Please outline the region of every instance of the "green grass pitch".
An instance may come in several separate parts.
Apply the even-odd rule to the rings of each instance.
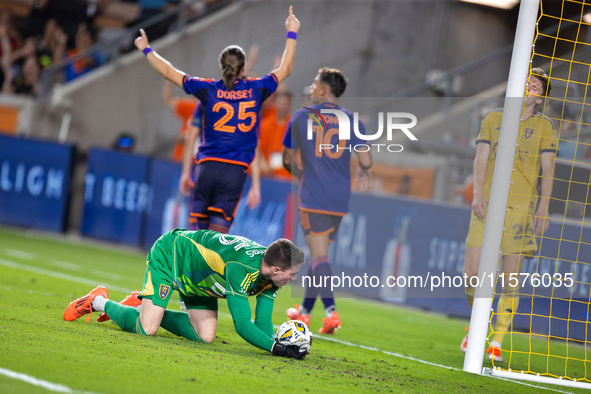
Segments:
[[[63,311],[70,301],[85,294],[99,284],[107,284],[112,299],[119,301],[131,290],[141,288],[145,266],[145,253],[115,246],[99,246],[21,230],[0,229],[0,393],[91,392],[95,393],[242,392],[309,392],[313,393],[388,392],[428,393],[445,391],[455,393],[500,393],[585,392],[581,389],[533,383],[524,383],[469,374],[462,371],[463,355],[458,349],[467,321],[373,301],[344,298],[337,300],[343,328],[328,339],[316,334],[310,356],[301,361],[278,358],[249,345],[235,333],[225,302],[221,300],[217,339],[212,345],[195,343],[173,335],[162,329],[154,339],[124,332],[110,322],[96,323],[97,312],[89,323],[82,318],[74,322],[65,322],[62,318]],[[285,310],[301,300],[292,298],[289,289],[282,289],[277,297],[273,318],[276,325],[286,320]],[[319,301],[312,317],[311,328],[315,333],[321,325],[323,312]],[[569,372],[570,376],[585,376],[584,366],[574,366]],[[178,308],[178,303],[173,301],[168,307]],[[34,385],[22,379],[37,379]]]

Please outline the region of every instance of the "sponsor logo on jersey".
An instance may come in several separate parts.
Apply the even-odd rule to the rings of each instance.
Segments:
[[[159,295],[161,299],[165,299],[168,295],[170,291],[170,286],[164,285],[160,285],[159,291]]]
[[[220,283],[216,282],[215,282],[211,288],[211,289],[216,296],[219,297],[224,298],[225,296],[226,290]]]
[[[267,249],[256,249],[254,250],[249,250],[245,253],[250,257],[254,257],[255,255],[264,254],[266,250]]]

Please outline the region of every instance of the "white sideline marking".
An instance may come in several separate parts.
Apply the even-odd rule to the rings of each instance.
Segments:
[[[52,259],[48,260],[49,264],[57,267],[74,271],[82,271],[82,267],[76,264],[71,263],[58,260],[57,260]]]
[[[91,270],[91,272],[93,275],[100,276],[110,279],[116,280],[120,280],[121,278],[121,276],[117,274],[114,274],[103,271],[97,270]]]
[[[5,249],[5,253],[11,256],[28,260],[33,260],[35,256],[31,253],[26,252],[18,250],[9,249]]]
[[[81,271],[83,270],[80,265],[59,260],[51,259],[47,261],[51,265],[61,268],[74,271]],[[90,271],[93,275],[115,280],[120,280],[121,276],[120,275],[107,272],[99,270],[94,269]]]
[[[53,383],[35,378],[31,376],[1,368],[0,369],[0,374],[4,375],[8,377],[22,381],[33,385],[42,387],[51,391],[59,392],[64,393],[73,393],[74,391],[68,387],[58,384]]]
[[[393,352],[384,351],[374,347],[370,347],[353,343],[322,335],[316,334],[314,337],[353,347],[379,352],[389,355],[429,365],[456,371],[463,371],[460,369],[431,362]],[[58,278],[95,286],[97,282],[73,276],[22,264],[6,260],[0,258],[0,265],[4,265],[13,268],[25,270]],[[511,379],[499,378],[495,378],[504,380],[508,382],[566,394],[571,394],[573,393],[556,389],[539,386]],[[125,293],[131,293],[132,290],[106,284],[102,283],[107,287]],[[230,314],[223,312],[217,312],[222,316],[232,318]],[[3,370],[0,367],[0,372]]]
[[[62,393],[90,393],[90,392],[74,390],[68,387],[63,385],[50,382],[43,380],[21,373],[16,372],[2,368],[0,368],[0,374],[15,379],[28,383],[32,385],[41,387],[51,391]]]
[[[133,290],[131,290],[102,282],[94,280],[90,280],[66,274],[31,266],[26,265],[3,259],[0,258],[0,264],[8,267],[27,271],[49,276],[57,278],[76,282],[92,286],[103,285],[108,288],[113,290],[118,291],[125,293],[129,293]]]
[[[362,349],[379,352],[393,356],[402,358],[430,365],[439,367],[453,370],[460,371],[460,369],[453,367],[446,366],[441,364],[431,362],[415,358],[410,356],[406,356],[399,353],[384,351],[374,347],[369,347],[362,345],[360,345],[319,334],[315,334],[313,338],[320,338],[326,340],[353,347],[357,347]]]
[[[532,387],[544,389],[553,391],[566,394],[574,394],[574,392],[564,391],[556,389],[548,388],[527,383],[513,379],[504,378],[500,377],[495,377],[497,378],[506,381],[514,383],[522,384],[523,385]]]
[[[326,336],[326,335],[315,334],[313,338],[318,338],[348,346],[355,347],[367,350],[379,352],[392,356],[401,358],[421,363],[454,371],[464,371],[461,369],[431,362],[413,357],[404,355],[397,353],[381,350],[374,347],[370,347],[349,342]],[[572,394],[574,393],[551,388],[549,388],[527,383],[517,380],[502,378],[498,378],[505,381],[545,390],[547,390],[565,394]],[[230,314],[222,312],[217,312],[224,317],[233,318]],[[278,325],[274,325],[275,329],[279,327]],[[492,377],[493,376],[481,375],[482,376]]]
[[[0,286],[0,290],[11,291],[17,291],[24,292],[28,294],[42,294],[40,295],[55,297],[56,295],[57,294],[46,292],[42,292],[29,289],[22,289],[20,288],[14,289],[10,287],[4,286]]]
[[[411,356],[407,356],[397,353],[381,350],[377,348],[373,347],[369,347],[352,343],[323,335],[316,334],[313,338],[319,338],[337,343],[344,344],[348,346],[357,347],[368,350],[380,352],[386,354],[393,356],[402,358],[434,366],[456,371],[464,371],[461,369],[431,362],[415,358]],[[566,393],[568,394],[573,392],[560,391],[561,390],[539,386],[511,379],[501,378],[504,380],[510,382],[524,385],[537,388],[544,389],[561,393]]]

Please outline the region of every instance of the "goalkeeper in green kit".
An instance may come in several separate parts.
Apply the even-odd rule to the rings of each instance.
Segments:
[[[135,292],[120,303],[109,300],[107,288],[99,286],[83,297],[73,301],[64,312],[64,319],[68,322],[95,311],[105,312],[98,320],[103,321],[110,318],[123,330],[135,333],[154,336],[160,326],[177,335],[196,341],[210,343],[214,341],[217,328],[218,298],[226,298],[237,333],[250,344],[279,356],[300,359],[308,353],[295,345],[278,344],[274,338],[274,330],[271,318],[275,296],[280,287],[295,279],[304,259],[304,252],[287,239],[280,239],[265,247],[243,237],[218,233],[214,231],[191,231],[175,229],[161,236],[154,244],[148,254],[143,289],[139,294]],[[174,290],[179,291],[181,300],[186,304],[187,312],[176,311],[165,309]],[[251,311],[247,296],[256,296],[257,300],[254,324],[251,319]]]

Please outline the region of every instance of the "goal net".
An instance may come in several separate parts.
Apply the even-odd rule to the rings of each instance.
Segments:
[[[573,0],[541,0],[529,65],[530,85],[532,77],[548,78],[553,88],[548,96],[540,95],[540,104],[536,109],[552,122],[553,134],[559,153],[554,159],[549,148],[554,142],[535,137],[543,131],[521,127],[518,137],[502,239],[497,277],[487,337],[487,347],[501,344],[503,362],[492,360],[492,368],[488,372],[495,375],[591,388],[591,355],[588,351],[590,337],[589,326],[591,275],[591,211],[590,207],[591,157],[591,98],[588,100],[591,78],[591,3]],[[521,239],[523,251],[532,240],[538,245],[534,257],[526,256],[516,274],[511,274],[501,266],[511,258],[505,251],[515,239]],[[514,211],[515,201],[530,200],[529,210]],[[544,188],[550,187],[547,209],[539,209],[544,203]],[[548,220],[548,228],[542,234],[538,227]],[[529,179],[533,184],[526,188],[519,183]],[[541,167],[523,165],[537,160]],[[533,139],[539,145],[532,148]],[[543,69],[546,75],[542,75],[538,68]]]

